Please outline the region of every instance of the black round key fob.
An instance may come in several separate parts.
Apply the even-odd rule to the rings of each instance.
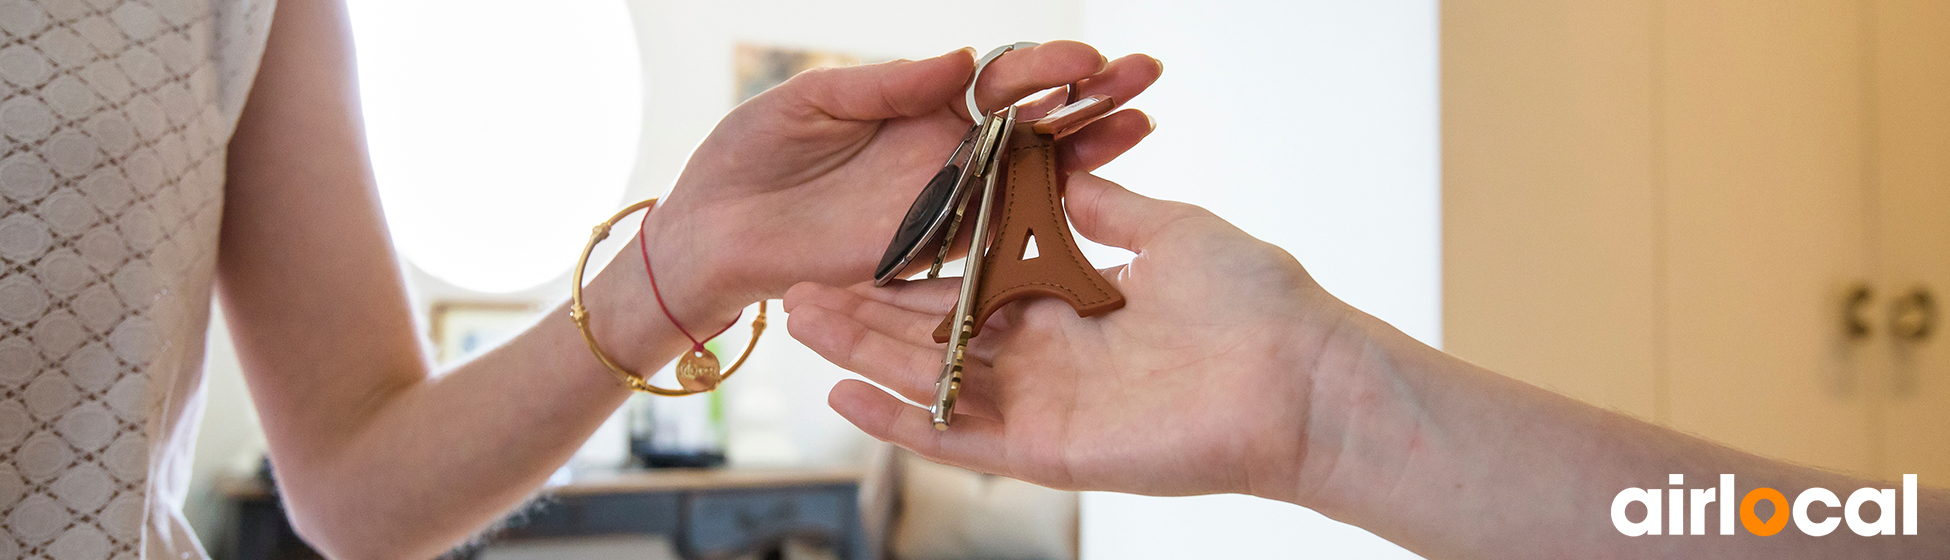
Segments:
[[[910,264],[917,255],[934,244],[929,242],[941,235],[944,225],[952,215],[963,183],[961,166],[951,163],[937,172],[913,203],[896,231],[875,272],[876,285],[885,285]]]

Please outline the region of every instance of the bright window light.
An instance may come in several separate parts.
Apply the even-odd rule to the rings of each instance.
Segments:
[[[349,7],[358,53],[360,89],[373,164],[393,241],[406,258],[430,274],[464,289],[503,294],[531,288],[565,273],[592,225],[618,207],[636,157],[641,125],[641,69],[631,17],[623,0],[350,0]]]

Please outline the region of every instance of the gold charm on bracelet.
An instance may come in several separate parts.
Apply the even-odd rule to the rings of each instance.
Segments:
[[[658,200],[653,198],[629,206],[595,227],[578,260],[573,276],[570,315],[588,346],[599,362],[632,390],[664,396],[683,396],[711,391],[738,370],[750,355],[766,327],[766,302],[761,299],[757,315],[751,324],[752,336],[745,349],[731,365],[720,370],[720,362],[714,354],[698,346],[686,351],[675,368],[682,389],[667,389],[650,384],[647,378],[625,369],[601,349],[591,330],[588,310],[583,301],[583,277],[589,258],[597,244],[608,238],[611,228],[622,219],[635,212],[653,207]]]
[[[681,387],[694,392],[704,392],[712,390],[721,380],[719,361],[714,354],[707,349],[695,349],[686,353],[679,359],[675,372]]]

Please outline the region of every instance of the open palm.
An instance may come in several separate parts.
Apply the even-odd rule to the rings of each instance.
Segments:
[[[687,246],[731,248],[709,258],[717,289],[748,301],[777,295],[798,280],[843,284],[867,279],[909,205],[970,126],[962,95],[975,61],[969,51],[963,50],[932,59],[809,71],[748,101],[730,113],[698,148],[653,221],[651,238]],[[1081,43],[1060,41],[1009,52],[984,71],[976,97],[986,111],[1001,107],[1043,90],[1078,82],[1081,94],[1106,94],[1123,103],[1155,82],[1162,68],[1149,56],[1133,55],[1109,63],[1094,49]],[[1146,116],[1127,110],[1101,120],[1065,138],[1064,164],[1079,169],[1095,168],[1135,145],[1152,129]],[[1055,103],[1053,99],[1034,104],[1025,114],[1039,115]]]
[[[1347,307],[1321,290],[1291,256],[1197,207],[1145,198],[1085,173],[1072,175],[1067,208],[1080,234],[1137,252],[1131,264],[1105,272],[1127,299],[1126,308],[1094,318],[1080,318],[1059,300],[1039,300],[1004,308],[974,341],[953,428],[934,431],[928,413],[861,382],[843,382],[830,396],[832,406],[864,431],[934,460],[1059,488],[1132,491],[1168,495],[1250,491],[1268,484],[1297,485],[1310,385],[1306,366],[1331,358],[1318,355],[1347,316]],[[803,283],[787,294],[791,334],[830,360],[918,402],[930,402],[943,351],[930,334],[955,303],[958,280],[944,279],[877,288],[865,283],[846,289]]]

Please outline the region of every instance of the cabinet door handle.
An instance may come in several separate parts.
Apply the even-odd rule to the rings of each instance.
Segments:
[[[1920,286],[1891,302],[1890,328],[1893,335],[1900,340],[1919,342],[1927,340],[1933,332],[1937,321],[1937,310],[1933,296],[1928,288]]]
[[[1873,299],[1873,293],[1870,287],[1865,284],[1858,283],[1851,286],[1846,293],[1842,309],[1842,322],[1843,332],[1848,340],[1863,340],[1869,337],[1872,331],[1870,322],[1862,317],[1862,308],[1868,305]]]

